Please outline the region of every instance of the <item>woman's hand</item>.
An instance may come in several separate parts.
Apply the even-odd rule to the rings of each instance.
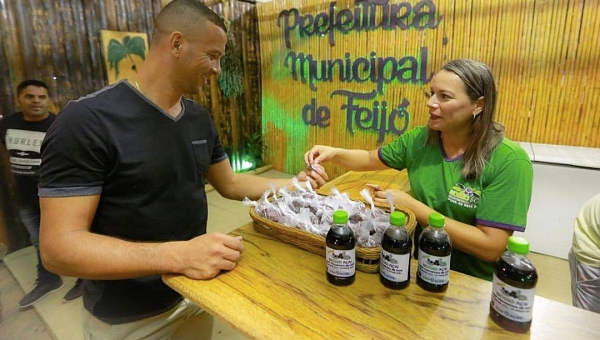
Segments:
[[[309,151],[305,153],[304,159],[306,164],[309,169],[316,164],[323,163],[335,157],[336,155],[337,148],[327,146],[319,145],[315,145]]]
[[[389,203],[387,197],[389,194],[392,198],[394,205],[396,206],[409,208],[412,203],[416,201],[410,194],[404,191],[400,190],[383,190],[374,188],[373,197],[375,202],[385,203]]]

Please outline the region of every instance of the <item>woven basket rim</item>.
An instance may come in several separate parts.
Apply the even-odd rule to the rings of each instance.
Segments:
[[[325,237],[300,229],[275,222],[257,214],[255,210],[255,206],[249,206],[249,214],[253,221],[258,222],[269,227],[274,230],[282,231],[282,227],[286,234],[291,234],[300,239],[316,242],[325,242]],[[407,208],[394,205],[394,209],[402,211],[406,216],[406,222],[405,226],[412,239],[417,223],[415,214]],[[357,246],[357,251],[360,250],[366,254],[373,253],[379,254],[381,250],[381,246],[373,247],[363,247]],[[387,211],[391,211],[390,205],[385,203],[374,202],[374,206]],[[324,196],[321,192],[316,191],[319,195]],[[371,207],[363,201],[367,206],[368,210]]]
[[[325,255],[326,242],[325,237],[297,228],[284,225],[280,223],[272,221],[256,213],[255,206],[249,206],[249,214],[253,221],[254,230],[269,235],[285,243],[297,246],[302,249],[321,256]],[[381,245],[374,247],[356,247],[356,269],[363,272],[372,274],[379,272],[379,263],[381,251]],[[400,210],[407,216],[406,227],[412,239],[417,224],[415,214],[410,210],[404,207],[394,206],[395,210]],[[387,211],[392,211],[389,204],[374,202],[374,206]],[[366,201],[362,201],[370,210],[370,206]],[[322,196],[327,196],[317,190],[316,193]]]

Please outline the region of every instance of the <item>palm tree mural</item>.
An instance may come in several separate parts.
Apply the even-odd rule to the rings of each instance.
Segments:
[[[110,39],[108,46],[108,60],[111,71],[114,67],[115,73],[115,78],[119,79],[119,62],[127,57],[130,61],[132,70],[137,73],[137,67],[134,61],[131,57],[131,55],[137,55],[143,60],[145,60],[146,45],[144,39],[138,36],[136,37],[125,36],[122,42],[120,42],[116,39]]]

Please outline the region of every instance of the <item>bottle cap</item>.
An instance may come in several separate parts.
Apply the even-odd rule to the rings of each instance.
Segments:
[[[508,239],[507,248],[514,253],[519,254],[525,255],[529,253],[529,243],[525,238],[518,236],[510,236]]]
[[[400,211],[392,211],[390,215],[390,224],[397,226],[404,226],[406,222],[406,218],[404,213]]]
[[[442,214],[435,212],[429,215],[428,221],[430,226],[436,228],[440,228],[444,227],[445,222],[444,221],[444,217]]]
[[[348,221],[348,213],[344,210],[336,210],[333,214],[333,222],[336,224],[346,224]]]

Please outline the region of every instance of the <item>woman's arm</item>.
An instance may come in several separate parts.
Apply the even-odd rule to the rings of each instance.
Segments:
[[[466,253],[474,256],[484,261],[491,262],[496,261],[506,248],[507,239],[514,232],[507,230],[479,225],[474,226],[463,223],[445,216],[445,229],[451,238],[453,247]],[[429,215],[436,211],[417,200],[404,191],[395,190],[375,191],[375,200],[380,202],[387,203],[386,193],[391,192],[396,205],[408,208],[415,214],[418,223],[423,226],[427,226]]]
[[[358,149],[346,149],[320,145],[316,145],[305,154],[305,162],[307,166],[315,164],[330,162],[343,167],[348,170],[359,171],[383,170],[389,168],[379,159],[378,150],[372,150],[370,151]]]

